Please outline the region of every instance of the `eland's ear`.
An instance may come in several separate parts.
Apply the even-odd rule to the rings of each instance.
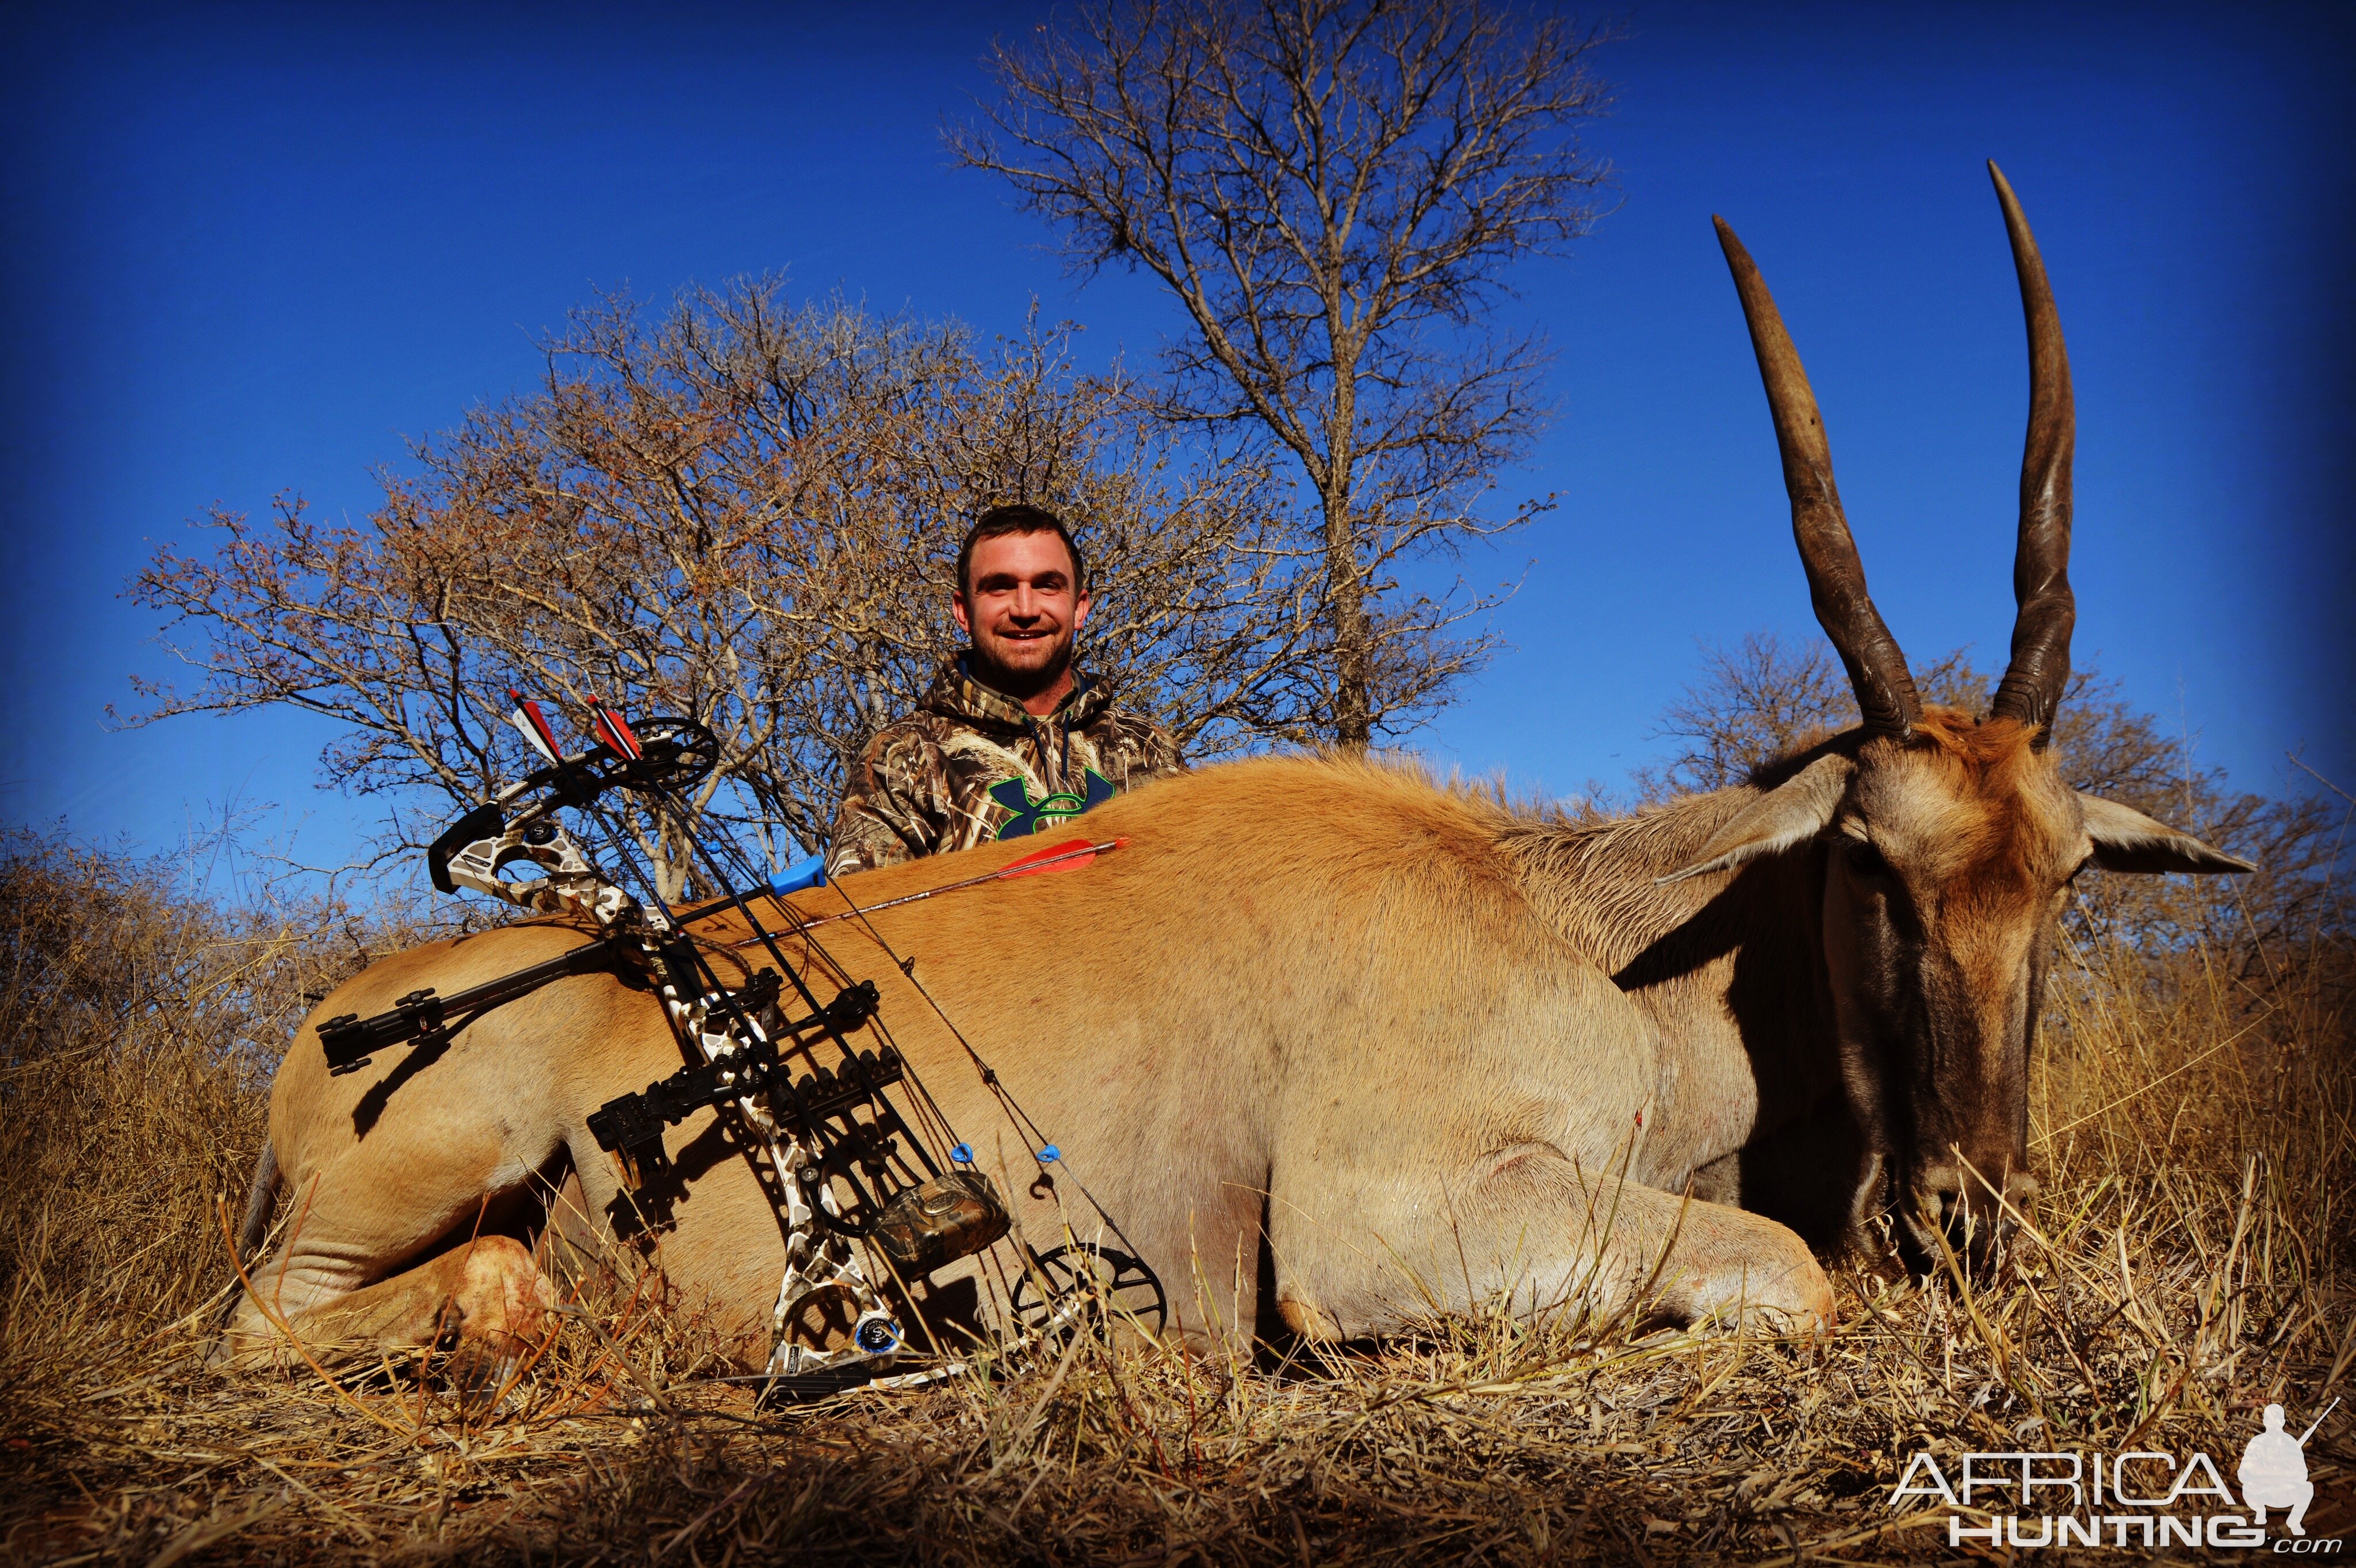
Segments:
[[[2094,865],[2105,871],[2145,874],[2191,873],[2246,873],[2258,869],[2253,863],[2228,854],[2127,807],[2081,792],[2078,797],[2083,810],[2084,826],[2094,843]]]
[[[1815,838],[1830,823],[1853,774],[1855,763],[1846,756],[1831,755],[1818,759],[1752,802],[1714,836],[1693,864],[1656,879],[1656,885],[1665,885],[1707,873],[1731,869],[1765,855],[1777,854]]]

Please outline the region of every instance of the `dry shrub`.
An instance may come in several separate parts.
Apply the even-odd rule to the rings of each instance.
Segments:
[[[2226,1473],[2269,1399],[2304,1417],[2349,1389],[2356,1346],[2347,1203],[2355,1176],[2344,921],[2313,924],[2254,988],[2197,945],[2169,954],[2076,945],[2061,967],[2032,1104],[2034,1149],[2048,1182],[2034,1224],[1994,1278],[1918,1281],[1861,1263],[1842,1273],[1842,1326],[1823,1344],[1474,1315],[1314,1367],[1084,1339],[1058,1360],[1010,1375],[758,1413],[743,1390],[707,1382],[711,1339],[625,1259],[578,1291],[541,1358],[503,1390],[467,1397],[437,1381],[429,1357],[351,1376],[218,1377],[193,1359],[230,1273],[217,1199],[234,1205],[261,1129],[262,1081],[301,998],[409,931],[336,908],[234,913],[175,892],[152,868],[26,843],[6,863],[5,1122],[8,1305],[0,1387],[11,1420],[0,1455],[0,1530],[21,1562],[433,1558],[723,1563],[780,1559],[1081,1562],[1402,1559],[1683,1562],[1945,1558],[1944,1520],[1889,1507],[1901,1463],[1915,1450],[2207,1451]],[[2319,1537],[2351,1523],[2347,1407],[2308,1444]]]
[[[195,1309],[220,1285],[221,1259],[206,1223],[214,1193],[243,1189],[263,1132],[266,1089],[287,1035],[307,1008],[304,992],[323,992],[378,955],[416,939],[328,900],[222,911],[177,887],[171,868],[20,836],[0,848],[0,950],[8,967],[0,997],[0,1160],[16,1178],[0,1190],[0,1220],[10,1240],[0,1267],[10,1297],[10,1339],[64,1325],[121,1354],[165,1324]]]

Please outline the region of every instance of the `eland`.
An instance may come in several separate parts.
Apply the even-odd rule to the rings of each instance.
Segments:
[[[2008,669],[1984,716],[1924,703],[1866,588],[1814,395],[1765,284],[1731,229],[1717,224],[1761,368],[1812,603],[1852,682],[1863,721],[1729,788],[1604,822],[1534,819],[1396,767],[1333,757],[1259,757],[1151,785],[1089,815],[1090,836],[1130,842],[1081,872],[998,882],[880,911],[821,952],[805,932],[787,956],[841,980],[875,979],[896,1043],[1034,1234],[1057,1224],[1023,1143],[1001,1136],[989,1090],[916,982],[989,1058],[1146,1262],[1195,1309],[1187,1325],[1243,1335],[1281,1325],[1315,1341],[1371,1335],[1476,1303],[1643,1309],[1677,1322],[1829,1326],[1834,1299],[1819,1258],[1884,1213],[1918,1265],[1966,1236],[1981,1246],[2037,1189],[2027,1142],[2028,1082],[2055,920],[2080,874],[2251,870],[2182,832],[2067,786],[2049,742],[2069,672],[2072,391],[2060,323],[2038,251],[2011,189],[1991,165],[2027,315],[2030,389]],[[226,1329],[230,1349],[267,1345],[275,1321],[320,1341],[513,1347],[554,1299],[531,1247],[561,1208],[613,1240],[632,1206],[585,1121],[602,1102],[678,1066],[679,1048],[656,1003],[614,973],[581,973],[474,1020],[429,1065],[330,1076],[316,1026],[430,985],[445,994],[565,951],[591,933],[542,919],[390,956],[338,989],[303,1026],[277,1079],[246,1240],[252,1245],[283,1189],[289,1219]],[[708,1110],[674,1130],[667,1148],[682,1184],[662,1223],[631,1239],[757,1363],[783,1255],[778,1225],[749,1163]],[[805,921],[973,876],[1021,854],[1012,843],[871,873],[790,900]],[[744,931],[723,919],[698,929],[722,956]]]

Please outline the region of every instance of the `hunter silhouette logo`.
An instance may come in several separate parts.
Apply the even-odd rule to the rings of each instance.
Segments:
[[[2252,1510],[2254,1524],[2264,1526],[2268,1508],[2288,1509],[2285,1523],[2293,1536],[2304,1536],[2303,1519],[2316,1490],[2308,1475],[2304,1444],[2340,1401],[2336,1399],[2306,1432],[2295,1439],[2285,1431],[2285,1407],[2271,1402],[2263,1409],[2263,1430],[2250,1440],[2237,1471],[2244,1505]]]
[[[1117,791],[1113,783],[1091,768],[1084,769],[1085,795],[1060,790],[1034,802],[1030,799],[1026,780],[1017,776],[1001,781],[988,789],[989,798],[1016,814],[1000,828],[995,837],[1001,842],[1051,830],[1067,821],[1110,800]]]

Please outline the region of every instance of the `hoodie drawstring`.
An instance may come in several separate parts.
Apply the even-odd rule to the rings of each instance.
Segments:
[[[1026,721],[1039,756],[1041,768],[1047,794],[1066,792],[1070,767],[1070,726],[1056,725],[1055,721],[1026,714]],[[1051,746],[1049,736],[1051,729],[1055,735],[1055,744]]]

